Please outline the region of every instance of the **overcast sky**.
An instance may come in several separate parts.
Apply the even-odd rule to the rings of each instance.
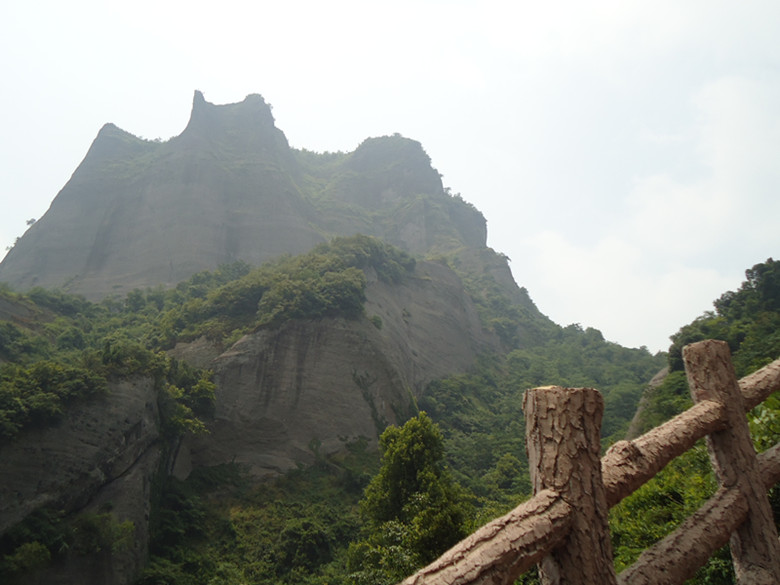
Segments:
[[[576,323],[601,330],[607,339],[627,346],[666,350],[670,334],[711,307],[714,299],[743,282],[745,269],[780,253],[780,1],[762,1],[447,1],[441,0],[220,2],[4,0],[0,5],[0,253],[25,231],[28,218],[40,218],[83,158],[101,126],[109,121],[140,137],[168,139],[184,130],[196,88],[213,104],[236,102],[258,92],[272,105],[276,123],[295,148],[351,151],[365,138],[398,132],[421,142],[447,186],[480,209],[488,220],[488,245],[509,256],[516,281],[527,288],[540,310],[562,325]]]

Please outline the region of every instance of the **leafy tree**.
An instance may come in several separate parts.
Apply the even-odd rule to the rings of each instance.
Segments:
[[[64,365],[45,359],[27,367],[15,364],[5,364],[0,367],[0,440],[14,438],[20,430],[30,425],[45,425],[62,417],[66,403],[104,393],[107,387],[105,377],[81,367]]]
[[[424,411],[407,422],[403,427],[389,426],[379,439],[382,461],[380,470],[366,488],[360,507],[366,528],[366,538],[350,547],[350,565],[355,582],[364,582],[366,578],[377,579],[376,583],[397,581],[415,568],[430,562],[465,536],[470,507],[462,490],[451,478],[444,465],[444,447],[441,432]]]
[[[641,552],[674,530],[703,504],[716,490],[716,482],[711,473],[705,446],[701,443],[673,461],[650,481],[624,500],[610,512],[610,525],[616,569],[620,571],[635,561]],[[688,581],[688,585],[729,585],[733,583],[733,572],[727,547],[719,551]]]
[[[31,542],[27,542],[18,547],[13,553],[5,556],[0,564],[0,575],[4,574],[10,578],[47,566],[51,560],[51,554],[48,548],[39,542],[35,541]]]
[[[673,343],[669,351],[669,366],[672,371],[684,369],[681,354],[684,345],[705,339],[720,339],[728,342],[732,354],[741,353],[740,358],[734,358],[738,376],[742,376],[766,364],[780,354],[780,337],[777,327],[780,322],[780,262],[769,258],[766,262],[757,264],[746,271],[746,279],[737,291],[728,291],[713,302],[716,312],[708,312],[682,328],[671,338]]]
[[[310,571],[332,559],[331,541],[327,529],[314,519],[295,519],[286,525],[279,535],[279,541],[276,546],[277,554],[277,572],[282,573],[296,567],[304,568]]]

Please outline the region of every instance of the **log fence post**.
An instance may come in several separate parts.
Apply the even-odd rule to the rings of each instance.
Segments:
[[[741,585],[777,585],[780,581],[780,546],[771,508],[762,479],[745,414],[744,401],[733,368],[728,344],[722,341],[708,340],[686,346],[683,350],[683,358],[692,397],[696,403],[708,400],[720,402],[725,406],[728,425],[726,429],[712,433],[706,437],[711,462],[720,485],[727,488],[738,489],[745,495],[749,508],[747,519],[731,534],[730,545],[737,582]]]
[[[573,509],[571,531],[563,543],[542,559],[539,565],[542,585],[571,585],[582,584],[617,585],[608,525],[608,508],[601,472],[600,449],[600,429],[604,406],[603,398],[597,390],[588,388],[573,389],[551,386],[528,390],[524,395],[523,404],[526,420],[526,441],[531,478],[535,494],[547,488],[558,492]]]

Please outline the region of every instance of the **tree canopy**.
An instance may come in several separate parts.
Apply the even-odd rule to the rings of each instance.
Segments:
[[[381,468],[367,486],[360,504],[361,517],[365,520],[364,538],[350,546],[350,567],[354,583],[391,583],[399,580],[415,569],[431,561],[467,535],[469,508],[465,493],[453,480],[444,465],[444,443],[440,430],[424,411],[401,426],[389,426],[380,437]]]

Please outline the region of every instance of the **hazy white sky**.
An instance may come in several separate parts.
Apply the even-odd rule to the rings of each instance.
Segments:
[[[28,218],[40,218],[82,159],[101,126],[108,121],[140,137],[165,139],[180,133],[188,121],[193,91],[200,88],[211,103],[239,102],[249,93],[261,93],[273,107],[276,121],[294,148],[352,151],[364,138],[398,132],[422,143],[447,186],[477,206],[487,217],[489,246],[509,256],[516,281],[527,288],[540,309],[562,326],[574,322],[600,329],[607,339],[632,347],[667,348],[669,335],[706,310],[722,292],[739,287],[746,268],[780,254],[780,41],[780,1],[617,0],[540,2],[486,0],[304,1],[51,1],[5,0],[0,5],[0,251],[24,232]]]

